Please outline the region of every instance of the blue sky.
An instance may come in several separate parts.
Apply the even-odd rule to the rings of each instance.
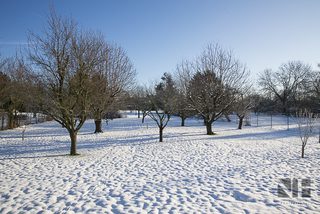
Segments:
[[[115,42],[123,46],[137,69],[139,81],[147,83],[151,80],[159,79],[164,72],[172,72],[178,62],[184,59],[192,60],[199,54],[205,45],[211,42],[217,42],[226,49],[232,49],[236,57],[246,64],[252,74],[252,78],[256,78],[256,74],[267,68],[276,69],[283,63],[293,60],[299,60],[312,65],[313,69],[317,69],[317,63],[320,63],[320,0],[220,0],[120,0],[116,1],[106,0],[56,0],[52,1],[36,0],[0,0],[0,51],[4,57],[13,55],[17,47],[26,43],[27,28],[39,33],[45,21],[45,15],[49,10],[48,3],[53,4],[57,13],[68,16],[72,15],[83,27],[101,30],[109,41]]]

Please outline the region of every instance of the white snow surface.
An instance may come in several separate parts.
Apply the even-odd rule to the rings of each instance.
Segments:
[[[318,213],[320,209],[320,146],[317,133],[310,138],[306,147],[305,159],[301,159],[301,142],[298,136],[297,127],[290,118],[290,129],[287,130],[286,116],[274,116],[272,128],[269,116],[260,116],[258,127],[255,116],[251,116],[252,126],[243,126],[243,130],[238,130],[236,122],[217,121],[213,123],[213,130],[217,135],[206,135],[206,128],[197,119],[187,119],[184,127],[180,127],[180,118],[174,116],[164,130],[164,142],[158,142],[158,127],[149,117],[144,124],[135,114],[128,114],[127,118],[116,119],[103,126],[104,133],[94,134],[94,120],[88,120],[78,134],[77,152],[82,155],[69,157],[70,143],[69,133],[54,121],[27,126],[23,142],[21,138],[23,129],[0,131],[0,213]],[[280,178],[299,178],[299,198],[279,198],[277,192]],[[305,178],[311,179],[311,198],[302,197],[300,181]]]

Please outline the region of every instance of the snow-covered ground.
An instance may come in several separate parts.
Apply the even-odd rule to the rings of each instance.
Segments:
[[[143,125],[135,114],[128,114],[128,118],[116,119],[103,126],[104,134],[94,134],[94,124],[92,120],[87,121],[79,133],[77,150],[80,156],[69,156],[70,140],[67,131],[55,122],[49,122],[27,126],[24,142],[21,138],[22,128],[0,132],[0,213],[318,213],[320,209],[320,146],[317,133],[311,137],[306,148],[306,158],[301,159],[301,144],[297,131],[297,127],[291,120],[289,132],[287,128],[286,117],[274,116],[272,130],[270,116],[259,116],[259,126],[256,125],[256,116],[251,117],[252,126],[245,126],[239,131],[235,122],[218,121],[213,123],[213,130],[218,135],[208,136],[200,121],[187,118],[186,127],[180,127],[180,119],[174,116],[164,131],[164,142],[158,143],[158,127],[149,117]],[[288,192],[280,182],[281,178],[299,179],[299,198],[278,198],[278,185]],[[311,179],[311,198],[301,197],[301,181],[304,177]]]

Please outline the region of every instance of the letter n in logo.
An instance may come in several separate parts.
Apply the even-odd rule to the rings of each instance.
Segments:
[[[292,193],[292,196],[293,198],[297,198],[299,192],[298,179],[295,179],[286,178],[282,179],[279,179],[287,191],[285,191],[279,184],[278,187],[278,197],[281,198],[290,198],[291,196],[287,194],[289,193],[288,192]],[[311,183],[310,179],[301,179],[302,182],[301,183],[302,188],[301,195],[303,197],[311,197],[311,189],[309,188],[303,188],[306,187],[311,187]]]

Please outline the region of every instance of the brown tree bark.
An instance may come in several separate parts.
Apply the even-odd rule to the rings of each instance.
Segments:
[[[12,109],[11,111],[9,108],[8,113],[8,119],[7,128],[9,129],[13,129],[18,127],[18,124],[17,114],[16,110],[14,114]]]
[[[163,128],[161,127],[159,127],[159,142],[163,142]]]
[[[103,133],[102,128],[102,120],[101,119],[97,119],[96,121],[95,119],[95,132],[93,133]]]
[[[187,116],[186,115],[185,111],[181,112],[183,113],[180,113],[181,122],[181,126],[184,126],[185,124],[185,120]]]
[[[242,117],[239,117],[239,122],[238,129],[242,129],[242,127],[244,116],[240,116]]]
[[[142,121],[143,124],[145,119],[145,118],[147,115],[145,111],[143,114]]]
[[[304,153],[305,147],[306,146],[302,145],[302,156],[300,157],[304,158]]]
[[[181,117],[181,126],[185,126],[185,120],[186,118],[185,117]]]
[[[73,130],[69,130],[69,132],[71,140],[71,144],[70,155],[80,155],[76,152],[77,144],[77,132]]]
[[[207,135],[212,135],[213,134],[212,129],[212,123],[211,123],[207,121],[206,120],[206,125]]]
[[[4,130],[4,124],[5,116],[5,112],[2,112],[1,115],[1,119],[2,117],[1,122],[1,130]],[[320,139],[319,137],[319,141],[320,143]]]

